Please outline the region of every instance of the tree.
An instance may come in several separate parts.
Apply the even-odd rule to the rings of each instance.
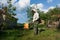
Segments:
[[[50,15],[55,15],[60,14],[60,8],[56,7],[54,9],[50,9],[47,13],[52,14]]]
[[[60,8],[56,7],[53,9],[51,9],[46,13],[50,15],[52,20],[54,20],[52,19],[56,20],[60,14]]]
[[[32,8],[30,6],[27,10],[28,21],[30,22],[32,19],[33,15],[31,11]]]
[[[5,18],[7,19],[1,23],[3,23],[2,26],[4,28],[8,27],[10,25],[12,28],[13,25],[17,25],[17,18],[13,17],[16,15],[14,12],[16,10],[16,6],[15,8],[11,3],[11,0],[9,0],[7,1],[8,5],[9,6],[3,6],[2,4],[2,9],[0,10],[4,9],[3,10],[6,16]],[[12,23],[12,26],[11,25]]]
[[[50,9],[47,13],[48,14],[50,14],[52,22],[53,21],[59,21],[59,22],[58,27],[56,28],[60,29],[60,20],[59,20],[60,18],[60,7],[57,7],[57,5],[54,9]]]

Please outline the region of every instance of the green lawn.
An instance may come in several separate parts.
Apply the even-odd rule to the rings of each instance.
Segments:
[[[5,33],[4,33],[0,36],[0,40],[60,40],[60,32],[55,31],[57,30],[46,29],[46,30],[41,32],[40,34],[40,31],[38,35],[34,35],[34,31],[32,30],[6,30]]]

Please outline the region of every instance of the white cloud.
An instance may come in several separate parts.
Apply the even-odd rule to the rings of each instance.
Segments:
[[[44,13],[48,12],[48,10],[56,8],[53,6],[48,7],[50,8],[44,9],[44,4],[40,3],[39,4],[34,4],[30,5],[30,7],[36,7],[36,5],[37,5],[37,7],[40,11],[44,11]]]
[[[1,3],[6,3],[8,1],[4,0],[0,0]]]
[[[7,1],[9,0],[0,0],[0,3],[3,3],[5,7],[7,5]],[[18,0],[11,0],[11,2],[14,6],[14,3]]]
[[[43,9],[40,11],[44,11],[44,13],[48,12],[48,9]]]
[[[15,4],[15,5],[17,8],[17,10],[23,10],[28,6],[30,5],[30,0],[18,0],[20,1]]]
[[[42,9],[44,5],[41,3],[37,4],[33,4],[29,6],[31,7],[34,8],[37,9],[35,8]]]
[[[6,4],[8,0],[0,0],[1,3]],[[18,0],[11,0],[12,4]]]
[[[5,7],[7,5],[7,1],[5,0],[0,0],[0,3],[3,3]]]
[[[16,2],[17,0],[12,0],[11,2],[12,2],[13,5],[16,6],[17,9],[18,10],[20,11],[20,10],[23,10],[30,5],[30,0],[20,0],[18,2]],[[5,5],[6,5],[8,0],[0,0],[1,3],[3,3]],[[15,2],[16,2],[16,3]]]
[[[45,14],[47,12],[51,9],[54,9],[55,7],[54,6],[50,6],[50,7],[46,9],[42,9],[42,12],[43,10]]]
[[[31,1],[27,0],[21,0],[19,1],[19,5],[22,9],[23,8],[29,5],[30,3],[29,2]]]
[[[42,3],[38,3],[40,4],[37,4],[37,8],[38,8],[42,9],[44,5]]]
[[[12,0],[13,1],[11,1],[13,5],[17,0]]]
[[[24,14],[18,14],[14,17],[19,19],[18,20],[17,22],[20,23],[18,22],[23,23],[27,21],[27,13],[22,13]]]
[[[30,7],[34,7],[35,9],[36,4],[32,4],[31,6],[30,4]]]
[[[59,7],[60,7],[60,4],[56,5]]]
[[[14,16],[16,18],[21,17],[19,18],[25,19],[26,15],[27,14],[16,14],[18,15]]]
[[[51,6],[47,9],[54,9],[56,7],[53,6]]]
[[[54,0],[47,0],[48,3],[50,3]]]

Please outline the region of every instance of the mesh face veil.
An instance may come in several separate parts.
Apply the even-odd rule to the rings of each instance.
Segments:
[[[36,9],[32,9],[31,11],[32,13],[36,13],[38,11]]]

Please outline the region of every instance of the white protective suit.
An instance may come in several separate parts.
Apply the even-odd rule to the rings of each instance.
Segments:
[[[33,16],[33,22],[39,19],[39,15],[36,11]]]

